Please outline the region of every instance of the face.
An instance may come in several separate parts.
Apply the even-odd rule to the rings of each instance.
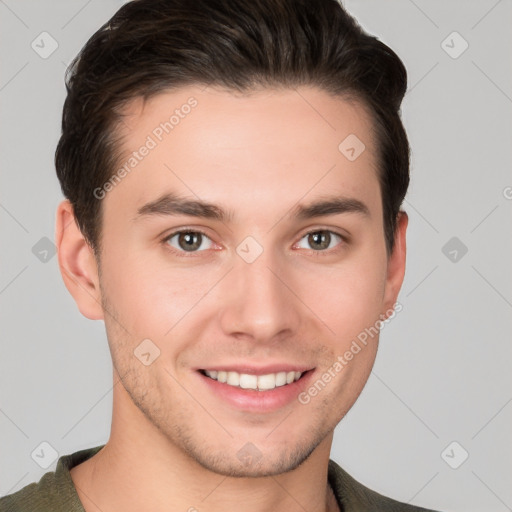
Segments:
[[[403,276],[391,276],[384,237],[381,199],[371,121],[363,107],[313,88],[294,90],[264,90],[245,95],[212,89],[189,87],[130,104],[122,127],[125,171],[100,190],[103,212],[100,290],[110,349],[123,393],[168,442],[206,468],[222,474],[253,476],[277,474],[297,467],[325,440],[359,395],[369,375],[377,349],[377,335],[362,344],[360,334],[391,312]]]

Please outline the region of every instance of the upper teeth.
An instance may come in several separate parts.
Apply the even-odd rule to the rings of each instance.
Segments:
[[[297,380],[301,377],[302,373],[293,371],[287,372],[280,372],[272,374],[260,375],[242,374],[232,371],[211,371],[205,370],[205,374],[211,378],[220,382],[233,386],[245,389],[262,390],[270,390],[293,382]]]

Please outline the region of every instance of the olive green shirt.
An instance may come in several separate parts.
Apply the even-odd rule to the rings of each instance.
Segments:
[[[0,498],[0,512],[85,512],[70,475],[70,469],[95,455],[104,445],[82,450],[71,454],[62,456],[58,459],[56,471],[44,474],[38,482],[29,484],[15,493]],[[425,509],[398,502],[374,492],[357,482],[338,465],[330,459],[328,470],[328,479],[342,512],[429,512]]]

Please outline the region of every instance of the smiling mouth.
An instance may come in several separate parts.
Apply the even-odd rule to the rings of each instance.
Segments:
[[[309,371],[303,372],[294,371],[271,373],[264,375],[256,375],[240,373],[232,371],[202,370],[198,370],[204,375],[214,380],[236,388],[260,391],[267,391],[294,383],[304,376]]]

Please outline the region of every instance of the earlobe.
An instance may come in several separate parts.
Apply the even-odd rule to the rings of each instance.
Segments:
[[[83,236],[76,222],[72,205],[68,200],[63,200],[57,208],[55,242],[57,247],[59,267],[66,287],[74,299],[81,313],[86,317],[93,320],[103,319],[103,311],[101,305],[101,294],[96,260],[92,249]]]
[[[408,224],[408,214],[404,211],[399,211],[397,218],[393,251],[388,260],[386,283],[384,297],[384,308],[383,316],[388,317],[391,313],[395,304],[404,279],[406,260],[406,232]]]

